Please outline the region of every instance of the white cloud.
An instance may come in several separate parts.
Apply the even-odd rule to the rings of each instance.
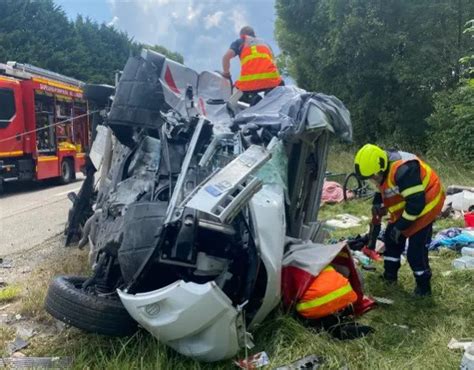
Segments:
[[[187,65],[199,71],[221,69],[221,59],[231,42],[238,38],[238,33],[242,26],[249,25],[255,27],[258,35],[268,41],[275,50],[275,44],[273,40],[274,6],[274,0],[260,0],[255,2],[240,0],[220,0],[216,1],[206,0],[139,0],[134,1],[114,0],[107,0],[114,24],[119,29],[125,31],[137,41],[153,45],[157,44],[182,54]],[[233,74],[237,75],[239,66],[238,61],[232,61]]]
[[[222,17],[224,14],[224,12],[222,11],[218,11],[214,13],[206,16],[205,15],[204,21],[205,29],[207,30],[213,27],[217,27],[219,26],[222,19]]]
[[[232,15],[231,19],[233,20],[234,27],[234,31],[235,31],[237,35],[239,33],[241,28],[250,24],[248,24],[246,12],[244,8],[239,6],[232,9]]]
[[[116,16],[115,15],[109,23],[107,23],[107,26],[112,27],[110,26],[115,26],[119,20],[120,19]]]

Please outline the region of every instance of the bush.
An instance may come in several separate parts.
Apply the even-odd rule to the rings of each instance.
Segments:
[[[469,83],[460,86],[454,90],[442,92],[435,95],[434,106],[434,111],[429,118],[428,122],[430,126],[429,147],[429,154],[437,156],[439,158],[448,158],[452,161],[458,161],[469,167],[474,167],[474,79]]]

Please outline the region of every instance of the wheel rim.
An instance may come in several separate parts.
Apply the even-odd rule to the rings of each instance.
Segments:
[[[64,180],[69,180],[71,176],[71,172],[70,167],[67,161],[63,161],[62,166],[62,176]]]

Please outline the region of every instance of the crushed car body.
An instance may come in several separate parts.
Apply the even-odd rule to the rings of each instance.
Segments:
[[[136,323],[179,353],[204,361],[215,361],[231,357],[251,342],[250,332],[280,303],[282,260],[288,238],[317,242],[321,240],[321,225],[317,220],[330,137],[335,136],[351,141],[352,132],[349,112],[336,97],[311,93],[292,86],[280,86],[269,92],[253,107],[233,100],[231,83],[216,73],[204,72],[200,74],[153,51],[144,50],[140,56],[129,58],[116,89],[105,126],[99,130],[92,151],[88,177],[99,171],[100,179],[94,193],[90,191],[92,180],[86,181],[89,209],[80,208],[88,217],[76,238],[82,245],[89,244],[93,275],[88,278],[61,278],[52,282],[46,301],[46,309],[55,317],[87,331],[111,335],[127,335],[136,330]],[[57,303],[59,299],[83,306],[83,314]],[[82,219],[74,214],[81,192],[70,213],[70,219]],[[77,234],[77,225],[70,227]]]

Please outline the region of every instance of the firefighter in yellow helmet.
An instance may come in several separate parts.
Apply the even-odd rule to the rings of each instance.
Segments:
[[[438,176],[430,166],[413,154],[400,151],[386,151],[374,144],[366,144],[357,152],[354,162],[356,174],[363,179],[371,179],[377,186],[379,191],[374,197],[373,205],[374,209],[389,212],[390,220],[385,232],[384,279],[389,282],[396,282],[399,268],[401,255],[405,251],[406,240],[408,240],[407,258],[414,275],[416,282],[415,295],[420,296],[431,295],[431,270],[429,265],[427,244],[431,241],[433,223],[441,211],[446,196]]]
[[[231,78],[230,69],[230,60],[239,55],[241,67],[240,76],[235,85],[239,90],[243,92],[250,98],[258,92],[267,92],[275,87],[284,84],[277,68],[271,48],[264,40],[257,38],[254,29],[249,26],[245,26],[240,31],[240,37],[232,43],[227,51],[222,58],[223,76],[230,79]]]

